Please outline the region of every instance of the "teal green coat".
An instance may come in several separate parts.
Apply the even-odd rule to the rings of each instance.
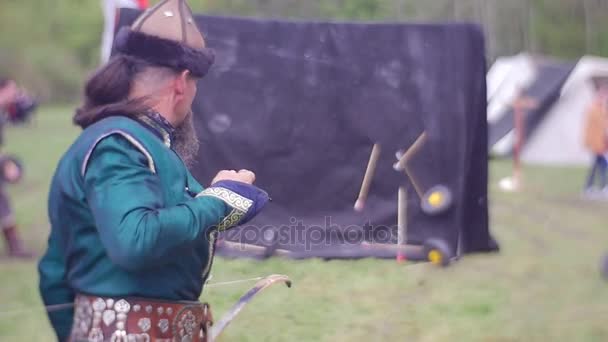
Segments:
[[[39,265],[41,295],[46,305],[69,303],[73,301],[76,293],[104,296],[133,296],[171,300],[198,300],[203,284],[208,275],[213,257],[213,231],[235,210],[216,196],[195,196],[203,191],[203,187],[193,178],[179,157],[170,147],[169,134],[157,125],[152,128],[125,117],[113,117],[102,120],[84,130],[60,161],[51,184],[48,206],[51,229],[47,251]],[[73,309],[49,313],[49,317],[60,341],[68,337],[71,329]]]

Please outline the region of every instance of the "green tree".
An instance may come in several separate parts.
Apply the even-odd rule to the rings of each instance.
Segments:
[[[195,12],[211,14],[279,18],[396,21],[472,21],[480,24],[484,29],[487,40],[487,53],[490,61],[501,55],[517,53],[523,51],[571,59],[590,53],[608,57],[608,1],[604,0],[314,0],[200,0],[190,2]],[[88,73],[98,66],[102,24],[100,0],[0,0],[0,75],[9,75],[16,78],[44,98],[54,101],[74,101],[80,94],[80,90]]]

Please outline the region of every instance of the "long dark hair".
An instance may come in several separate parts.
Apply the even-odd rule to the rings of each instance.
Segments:
[[[143,113],[150,109],[145,103],[146,98],[129,99],[129,94],[136,76],[151,65],[143,60],[129,56],[121,55],[117,55],[106,64],[96,71],[86,84],[83,105],[77,109],[73,118],[73,122],[84,129],[98,121],[111,116],[124,116],[133,117]]]

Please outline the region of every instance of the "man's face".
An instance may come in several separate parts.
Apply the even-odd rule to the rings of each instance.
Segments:
[[[175,108],[174,112],[176,116],[178,122],[183,122],[192,111],[192,104],[197,92],[197,78],[192,77],[188,74],[179,76],[184,78],[182,81],[184,86],[182,95],[175,104]]]

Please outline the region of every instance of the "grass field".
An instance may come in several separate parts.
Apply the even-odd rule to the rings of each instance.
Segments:
[[[229,327],[222,340],[255,341],[355,341],[379,340],[408,341],[608,341],[608,283],[601,279],[598,270],[600,257],[608,250],[608,205],[579,200],[580,186],[585,176],[585,169],[526,168],[527,191],[516,194],[500,193],[496,187],[497,179],[508,175],[510,164],[494,161],[491,166],[491,230],[503,248],[499,254],[470,256],[444,270],[427,264],[399,265],[394,262],[373,260],[324,262],[315,260],[297,262],[276,259],[266,262],[217,260],[212,271],[215,282],[255,277],[276,273],[288,274],[294,281],[294,288],[273,287],[255,299]],[[78,132],[70,123],[70,111],[65,108],[47,108],[40,112],[33,126],[26,128],[11,128],[6,139],[6,150],[21,155],[27,168],[27,178],[19,185],[11,188],[19,221],[28,244],[42,254],[48,232],[46,216],[46,199],[49,180],[58,158]],[[0,264],[0,341],[52,341],[53,337],[37,292],[36,262],[15,262],[3,260]],[[217,319],[253,284],[241,283],[206,289],[202,299],[211,302]]]

